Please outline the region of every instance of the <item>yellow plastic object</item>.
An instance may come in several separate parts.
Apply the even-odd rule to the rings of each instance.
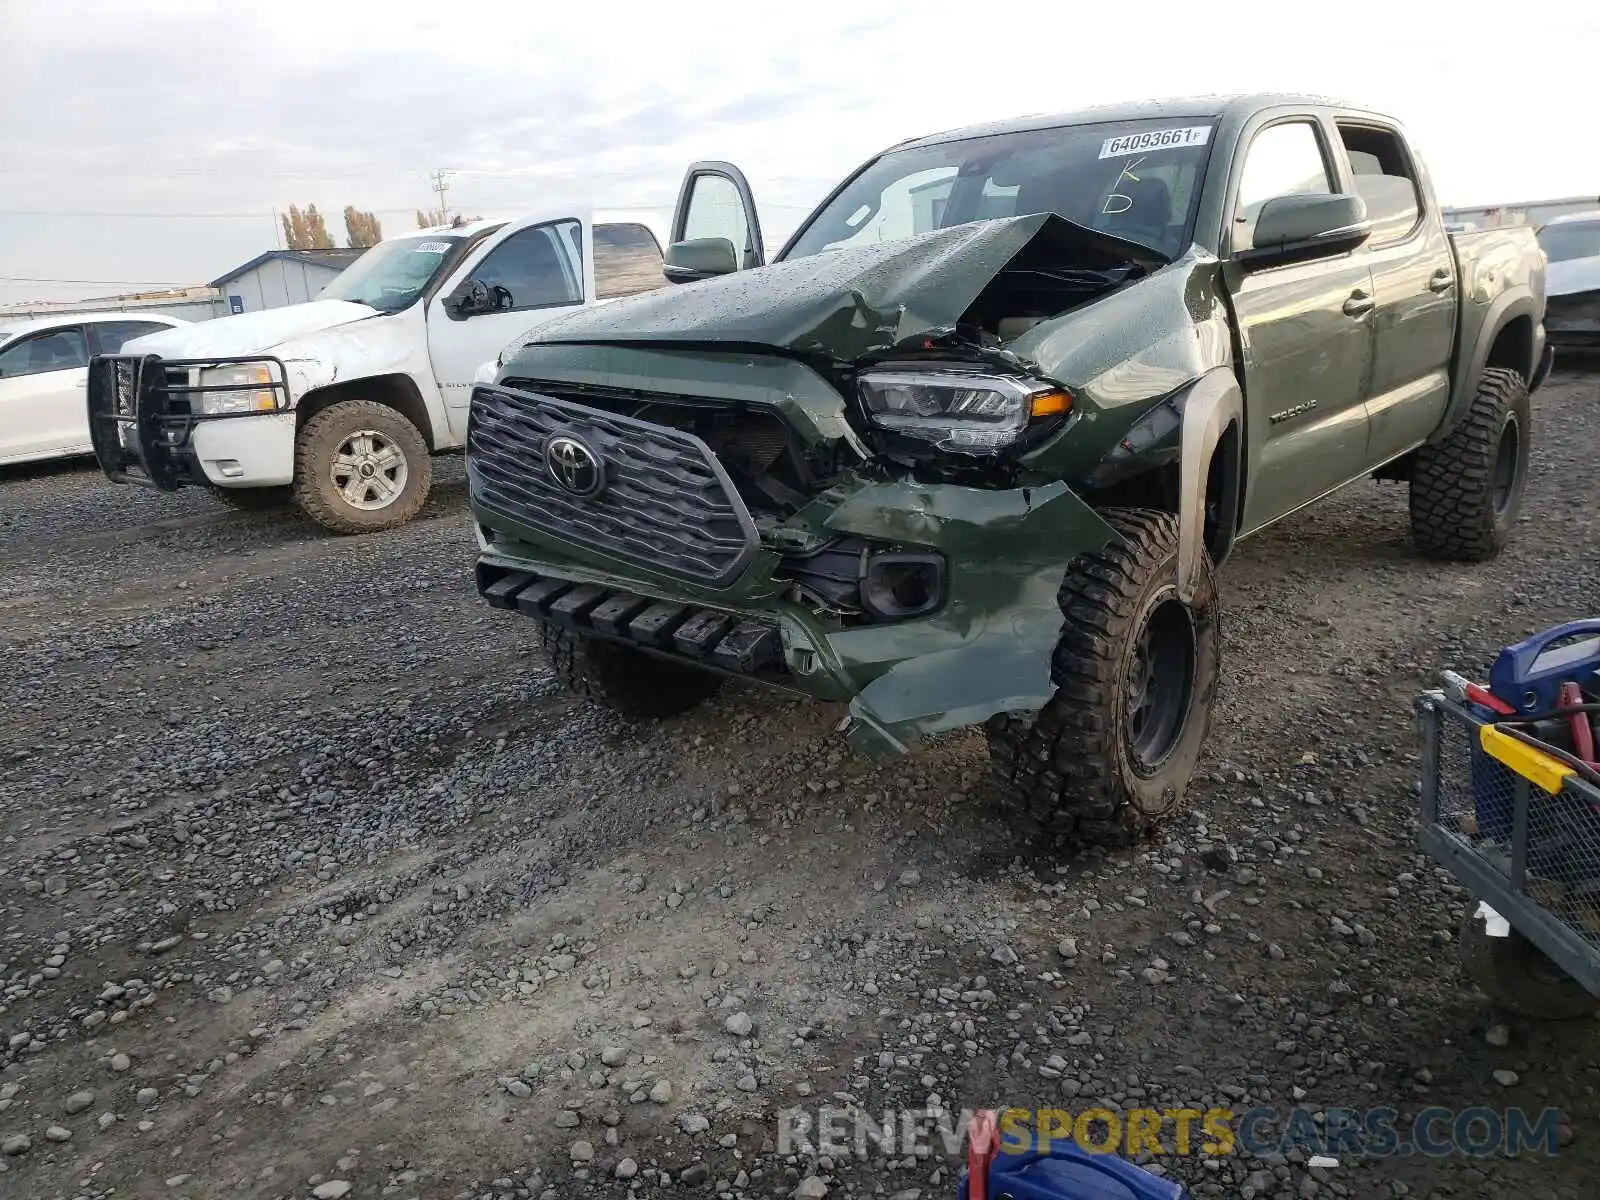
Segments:
[[[1573,768],[1558,759],[1539,751],[1516,738],[1489,725],[1479,727],[1480,744],[1484,751],[1514,772],[1551,794],[1559,794],[1565,779],[1575,773]]]

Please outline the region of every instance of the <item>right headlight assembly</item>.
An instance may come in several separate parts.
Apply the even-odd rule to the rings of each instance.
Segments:
[[[870,371],[857,377],[858,392],[868,418],[881,429],[926,442],[940,450],[979,456],[993,455],[1013,445],[1040,422],[1055,423],[1070,413],[1073,398],[1058,385],[1019,375],[945,368],[941,369]]]
[[[243,413],[275,412],[279,407],[277,394],[273,388],[276,377],[267,363],[247,363],[200,370],[198,378],[200,411],[207,415],[225,415]],[[250,390],[252,384],[264,385],[261,390]]]

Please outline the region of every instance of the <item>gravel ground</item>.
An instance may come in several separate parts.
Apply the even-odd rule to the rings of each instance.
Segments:
[[[778,1143],[778,1111],[791,1106],[1024,1106],[1279,1109],[1560,1106],[1559,1156],[1345,1159],[1331,1169],[1287,1156],[1171,1154],[1152,1161],[1204,1197],[1591,1196],[1600,1154],[1595,1023],[1543,1026],[1500,1015],[1459,976],[1453,932],[1468,899],[1415,850],[1413,697],[1441,665],[1482,673],[1496,648],[1555,621],[1592,613],[1600,587],[1595,376],[1561,374],[1537,396],[1534,474],[1520,538],[1496,563],[1476,568],[1429,565],[1410,552],[1403,487],[1363,483],[1248,543],[1224,573],[1226,682],[1193,813],[1155,842],[1112,856],[1029,844],[998,820],[977,735],[953,736],[895,763],[858,759],[832,732],[841,710],[735,685],[688,717],[633,727],[555,691],[526,624],[476,600],[460,461],[445,460],[425,518],[388,536],[334,539],[293,517],[233,513],[195,491],[171,497],[111,486],[81,463],[0,476],[0,1131],[0,1194],[21,1197],[503,1197],[652,1194],[953,1197],[953,1161],[872,1142],[833,1153]]]

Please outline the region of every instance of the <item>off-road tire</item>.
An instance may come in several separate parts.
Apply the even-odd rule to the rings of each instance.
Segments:
[[[657,718],[677,715],[698,705],[718,691],[724,680],[721,675],[660,658],[629,647],[583,635],[561,626],[542,624],[542,647],[556,675],[569,689],[628,718]]]
[[[370,401],[344,401],[332,405],[311,417],[300,430],[296,438],[294,493],[295,502],[312,520],[335,533],[349,535],[375,532],[398,527],[414,519],[424,506],[431,490],[432,462],[423,436],[405,416],[385,405]],[[363,509],[347,502],[332,478],[334,460],[344,442],[353,435],[368,430],[379,433],[405,457],[405,477],[399,495],[383,508]]]
[[[1069,565],[1057,594],[1064,622],[1050,668],[1055,695],[1034,718],[1001,713],[986,724],[991,759],[1005,802],[1043,830],[1083,843],[1126,844],[1180,814],[1187,801],[1187,788],[1207,734],[1220,676],[1219,605],[1207,558],[1203,583],[1194,605],[1184,608],[1192,632],[1189,701],[1164,757],[1150,769],[1135,766],[1128,712],[1136,647],[1147,619],[1159,610],[1169,619],[1174,610],[1160,607],[1176,601],[1178,526],[1175,516],[1149,509],[1110,509],[1101,514],[1121,537],[1100,549],[1082,554]]]
[[[1527,478],[1531,429],[1531,404],[1525,380],[1514,370],[1492,368],[1482,371],[1475,396],[1465,415],[1443,442],[1418,449],[1414,457],[1410,479],[1410,518],[1414,542],[1421,553],[1431,558],[1479,563],[1494,558],[1508,541],[1516,523]],[[1510,452],[1511,481],[1508,494],[1503,490],[1506,461],[1501,455],[1508,437],[1516,440]]]
[[[1460,928],[1459,955],[1464,974],[1501,1009],[1516,1015],[1543,1021],[1574,1020],[1594,1015],[1600,1008],[1600,1001],[1573,979],[1561,972],[1541,951],[1513,928],[1506,938],[1488,936],[1484,922],[1475,916],[1477,904],[1472,902]]]
[[[212,485],[210,489],[212,495],[222,503],[239,511],[250,512],[270,511],[285,507],[292,503],[294,498],[293,488],[289,486],[256,487],[248,488],[229,488]]]

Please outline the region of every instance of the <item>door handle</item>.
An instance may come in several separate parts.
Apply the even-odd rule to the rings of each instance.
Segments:
[[[1374,301],[1370,293],[1364,289],[1357,288],[1353,291],[1342,307],[1342,311],[1348,316],[1361,316],[1372,310],[1374,306]]]
[[[1440,269],[1431,276],[1428,283],[1429,290],[1435,293],[1442,293],[1449,290],[1453,285],[1453,278],[1447,270]]]

